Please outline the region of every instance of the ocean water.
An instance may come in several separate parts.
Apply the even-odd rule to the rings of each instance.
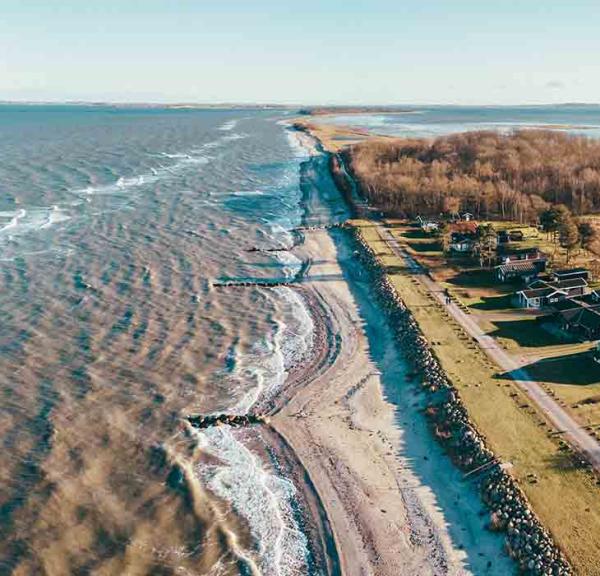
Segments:
[[[600,138],[600,105],[555,105],[533,106],[416,106],[401,106],[402,112],[391,114],[340,115],[324,118],[325,122],[352,126],[391,136],[431,138],[452,133],[479,130],[492,130],[506,132],[519,129],[535,128],[552,129],[594,138]]]
[[[298,521],[294,486],[252,448],[261,442],[244,432],[220,429],[194,431],[184,424],[187,413],[243,413],[278,392],[287,371],[308,353],[312,344],[312,320],[301,297],[290,289],[216,288],[214,281],[235,278],[286,278],[298,272],[302,263],[289,250],[298,239],[292,228],[307,222],[337,221],[347,216],[341,198],[329,189],[323,202],[309,176],[299,185],[309,152],[284,124],[285,111],[137,109],[95,106],[0,106],[0,524],[0,573],[101,573],[310,575],[310,551]]]

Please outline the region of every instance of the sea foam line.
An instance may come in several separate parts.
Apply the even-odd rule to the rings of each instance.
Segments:
[[[71,217],[67,211],[57,205],[50,207],[46,207],[22,208],[14,212],[0,212],[0,218],[10,218],[9,222],[0,228],[0,237],[4,237],[13,238],[31,232],[47,229],[56,224],[69,220]]]
[[[218,459],[220,464],[202,464],[197,467],[197,474],[212,492],[231,503],[236,512],[247,520],[258,549],[258,562],[262,576],[300,576],[306,574],[308,558],[308,541],[296,522],[293,506],[296,490],[293,484],[287,479],[272,473],[265,468],[259,458],[234,437],[232,429],[225,427],[215,427],[195,432],[199,448]]]

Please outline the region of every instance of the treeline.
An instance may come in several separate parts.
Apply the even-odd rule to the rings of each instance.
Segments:
[[[494,132],[472,132],[441,137],[432,141],[419,139],[373,140],[358,144],[344,152],[346,162],[372,204],[390,214],[405,216],[421,214],[437,215],[442,212],[470,212],[480,219],[500,218],[526,222],[537,220],[538,216],[551,205],[564,204],[576,215],[600,211],[600,142],[549,130],[523,130],[509,134],[501,134]]]

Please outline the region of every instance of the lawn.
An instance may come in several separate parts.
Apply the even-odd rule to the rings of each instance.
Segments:
[[[387,220],[392,232],[414,257],[430,270],[431,274],[443,287],[448,289],[454,298],[472,312],[478,323],[512,353],[527,358],[531,358],[530,368],[582,425],[600,421],[600,403],[594,399],[600,392],[596,385],[600,385],[600,367],[591,361],[588,353],[579,358],[580,364],[576,365],[569,358],[590,348],[591,343],[572,343],[540,325],[535,318],[540,313],[514,308],[511,300],[517,284],[499,284],[489,270],[478,268],[472,259],[456,256],[447,258],[441,253],[429,249],[438,239],[424,233],[416,224],[401,220]],[[495,229],[518,229],[523,231],[525,237],[522,242],[515,242],[513,246],[526,247],[538,247],[556,258],[556,268],[566,263],[566,254],[547,235],[532,227],[519,226],[512,222],[493,222]],[[589,264],[590,254],[583,251],[573,256],[571,264]],[[584,381],[569,386],[570,379],[574,381],[579,371]],[[401,268],[391,263],[388,273],[400,272]],[[546,366],[542,364],[548,356],[555,359]]]
[[[524,319],[505,321],[500,320],[492,321],[494,328],[489,334],[500,341],[503,346],[508,349],[523,348],[541,348],[549,346],[557,346],[563,343],[556,335],[542,328],[539,321],[535,318],[526,318]]]
[[[366,240],[379,256],[398,292],[412,312],[426,338],[430,341],[444,369],[459,391],[471,416],[491,447],[502,460],[513,464],[513,473],[520,482],[538,515],[565,551],[578,574],[588,575],[597,574],[600,563],[600,509],[597,505],[600,489],[590,471],[578,467],[560,445],[560,437],[513,382],[503,377],[480,349],[461,329],[438,302],[434,300],[406,269],[403,261],[393,255],[379,236],[377,229],[364,222],[355,222]],[[530,484],[526,477],[534,472],[539,480],[537,484]]]

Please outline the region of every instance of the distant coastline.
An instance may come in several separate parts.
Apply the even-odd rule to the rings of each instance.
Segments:
[[[410,114],[418,112],[421,108],[453,108],[458,109],[481,108],[529,108],[533,109],[550,107],[559,108],[600,108],[600,103],[575,102],[553,103],[519,104],[500,104],[496,103],[484,104],[438,103],[430,103],[426,102],[391,105],[346,105],[342,104],[322,105],[308,105],[300,103],[253,102],[164,102],[150,101],[86,100],[77,99],[73,100],[24,100],[0,99],[0,105],[41,106],[78,106],[101,107],[179,109],[258,110],[288,110],[304,116],[357,115],[386,114]]]

